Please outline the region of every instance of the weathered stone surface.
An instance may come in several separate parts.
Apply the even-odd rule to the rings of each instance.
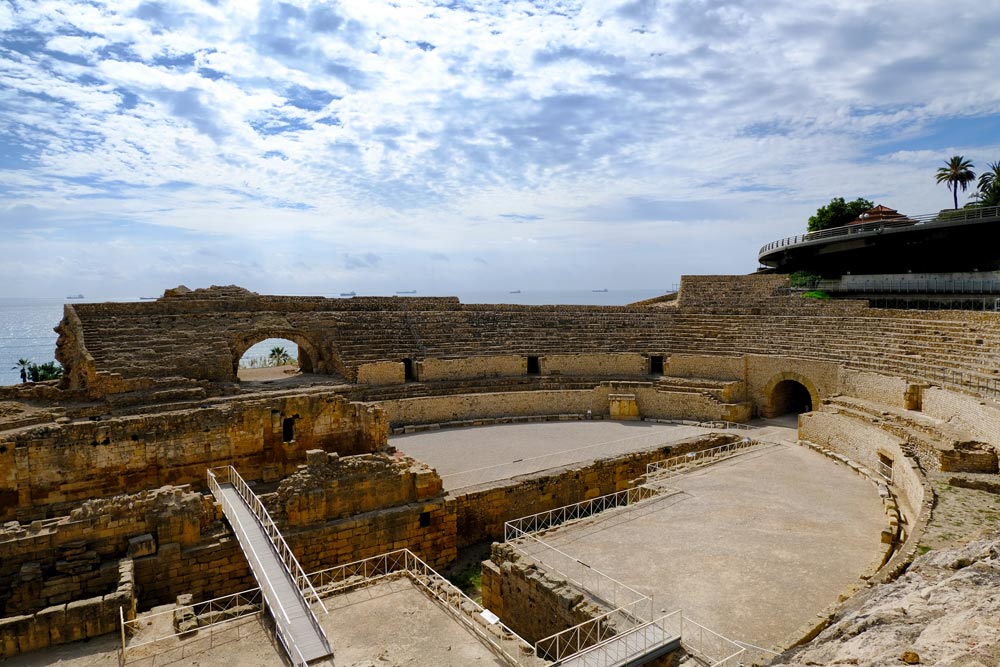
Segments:
[[[1000,541],[999,537],[978,542],[959,549],[928,553],[918,558],[898,581],[862,592],[838,618],[811,643],[771,664],[793,666],[850,664],[862,667],[879,667],[899,663],[908,654],[918,658],[920,663],[955,667],[975,664],[996,665],[1000,659],[1000,598],[991,592],[1000,589]]]

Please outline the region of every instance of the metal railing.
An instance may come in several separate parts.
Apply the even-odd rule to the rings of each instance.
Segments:
[[[1000,378],[992,377],[987,377],[950,368],[942,367],[936,378],[943,386],[953,386],[972,391],[982,396],[989,396],[995,398],[1000,398]]]
[[[773,444],[748,437],[734,442],[712,448],[676,456],[660,461],[647,464],[647,480],[654,480],[661,481],[672,476],[686,471],[694,467],[698,467],[719,461],[737,453],[759,446]]]
[[[682,616],[680,633],[682,644],[687,652],[707,662],[713,667],[735,667],[741,663],[746,649],[736,642],[702,625]]]
[[[229,502],[221,492],[220,483],[214,470],[224,473],[225,477],[221,483],[230,483],[247,504],[264,529],[283,564],[293,578],[300,593],[306,599],[302,584],[304,582],[324,612],[328,611],[309,581],[260,499],[252,491],[232,465],[207,470],[209,489],[224,508],[229,507]],[[277,600],[266,600],[276,589],[264,567],[260,567],[260,576],[264,577],[263,595],[273,615],[276,608],[280,611],[284,624],[276,617],[277,638],[296,667],[308,665],[308,661],[298,646],[286,634],[292,623],[287,611]],[[241,547],[249,549],[253,558],[260,564],[264,562],[254,548],[249,538],[249,532],[233,511],[225,513],[235,519],[234,531],[238,531],[238,537]],[[308,609],[305,615],[313,630],[329,650],[325,633],[312,611]]]
[[[883,478],[888,484],[892,484],[893,480],[893,470],[892,465],[885,462],[879,459],[875,463],[876,473]]]
[[[264,602],[260,587],[237,593],[189,605],[177,606],[165,611],[144,615],[140,618],[126,620],[120,609],[120,625],[121,645],[119,649],[119,667],[126,665],[129,651],[168,640],[181,638],[195,630],[199,631],[208,630],[210,638],[214,636],[214,629],[242,618],[262,614]],[[189,609],[197,622],[197,627],[183,632],[176,632],[148,637],[142,635],[147,628],[160,626],[156,619],[168,617],[173,628],[173,619],[178,610]],[[131,642],[126,642],[129,637],[133,638]]]
[[[374,557],[322,570],[309,575],[311,581],[315,588],[327,597],[346,590],[369,585],[383,579],[395,576],[406,576],[422,589],[484,642],[499,657],[509,664],[518,667],[522,664],[517,655],[533,655],[534,647],[502,622],[478,621],[484,609],[408,549],[402,549]]]
[[[642,602],[652,609],[652,601],[648,596],[615,579],[586,563],[544,542],[536,536],[526,535],[513,542],[507,543],[523,557],[535,562],[545,570],[552,571],[564,578],[567,582],[588,593],[593,600],[611,610],[630,607]],[[651,619],[651,611],[644,614],[642,618]]]
[[[629,489],[568,505],[505,522],[505,541],[509,542],[568,522],[589,517],[611,509],[629,506],[662,494],[663,490],[641,485]]]
[[[323,611],[327,612],[326,608],[292,551],[285,541],[278,528],[260,499],[249,487],[233,466],[229,465],[208,470],[210,488],[217,498],[221,498],[221,493],[216,493],[218,486],[216,471],[224,472],[225,476],[221,483],[229,483],[233,486],[248,505],[261,524],[283,563],[294,579],[296,584],[303,596],[312,597],[314,601],[318,602]],[[212,488],[213,481],[217,485]]]
[[[645,598],[629,605],[615,609],[539,640],[535,645],[535,656],[550,661],[561,661],[571,656],[585,651],[591,647],[648,623],[647,617],[650,612],[649,599]]]
[[[923,224],[928,225],[953,223],[980,220],[999,219],[998,207],[979,207],[965,209],[891,219],[886,219],[847,225],[785,238],[763,245],[758,253],[759,257],[776,249],[805,243],[858,234],[877,234],[886,229],[909,227]]]
[[[1000,294],[1000,278],[989,276],[962,279],[933,277],[927,278],[896,278],[884,276],[874,276],[865,278],[816,281],[815,288],[832,293],[875,293],[914,294]]]

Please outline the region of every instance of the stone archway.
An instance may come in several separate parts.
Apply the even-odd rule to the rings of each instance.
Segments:
[[[803,375],[793,372],[784,372],[774,377],[764,389],[763,396],[764,401],[761,407],[761,415],[767,418],[771,418],[789,414],[799,414],[811,411],[819,404],[819,394],[813,382]]]
[[[269,339],[283,339],[288,340],[296,344],[298,348],[298,363],[301,373],[329,373],[321,355],[320,347],[307,337],[296,331],[285,329],[269,329],[257,329],[239,334],[230,344],[232,352],[232,370],[234,378],[238,378],[240,360],[251,347],[262,341]]]

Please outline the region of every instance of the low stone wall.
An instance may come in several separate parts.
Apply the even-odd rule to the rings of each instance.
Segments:
[[[512,377],[525,375],[527,371],[527,357],[523,355],[489,355],[491,356],[468,357],[453,359],[441,359],[427,358],[416,362],[417,378],[422,382],[500,377]]]
[[[602,382],[592,389],[581,389],[472,393],[381,401],[377,404],[384,410],[391,427],[507,417],[523,417],[547,415],[584,415],[589,411],[594,415],[610,417],[610,394],[635,394],[640,417],[660,419],[684,419],[702,421],[726,421],[743,422],[749,420],[752,407],[747,403],[722,403],[696,388],[688,392],[676,391],[659,391],[652,382]]]
[[[0,619],[0,657],[6,658],[55,645],[91,638],[118,631],[122,612],[127,621],[135,618],[136,606],[133,563],[129,558],[118,562],[113,583],[107,593],[50,606],[33,614],[9,617]]]
[[[901,378],[865,372],[851,371],[841,371],[840,393],[861,399],[899,408],[907,408],[906,401],[907,392],[910,386],[909,382]]]
[[[545,375],[572,375],[625,377],[646,375],[649,371],[649,362],[647,356],[637,353],[580,353],[576,354],[547,354],[540,358],[540,372]]]
[[[647,464],[670,457],[711,448],[737,440],[741,437],[733,434],[714,433],[687,439],[665,446],[517,477],[502,482],[465,489],[452,495],[456,506],[459,548],[489,540],[504,540],[504,522],[529,515],[549,510],[627,489],[631,481],[645,475]]]
[[[570,585],[556,573],[539,568],[520,559],[509,545],[494,543],[490,559],[482,564],[482,596],[483,606],[499,616],[502,621],[521,637],[533,644],[540,640],[601,615],[611,610],[593,603],[577,588]]]
[[[666,375],[683,378],[701,378],[717,380],[741,380],[746,378],[746,356],[725,356],[682,354],[673,354],[665,362],[664,371]]]

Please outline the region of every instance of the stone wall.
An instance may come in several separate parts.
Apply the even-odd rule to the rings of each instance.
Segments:
[[[26,525],[10,522],[0,532],[0,615],[36,611],[39,607],[88,597],[95,588],[105,585],[109,565],[138,548],[129,543],[131,538],[147,538],[139,554],[157,550],[157,546],[171,542],[187,546],[197,545],[202,539],[202,528],[216,519],[215,511],[201,494],[193,492],[187,487],[165,487],[130,495],[84,502],[69,515],[56,520],[36,521]]]
[[[841,375],[840,393],[853,397],[895,407],[906,408],[906,395],[910,385],[907,381],[901,378],[866,372],[857,372],[843,371]]]
[[[358,384],[377,385],[388,385],[401,384],[405,382],[405,371],[403,362],[387,361],[380,361],[361,364],[357,367],[355,380]]]
[[[489,540],[504,540],[504,522],[628,489],[631,482],[645,475],[647,464],[674,456],[719,446],[739,439],[737,435],[714,433],[687,439],[665,446],[517,477],[497,483],[464,489],[451,495],[456,505],[458,532],[458,547],[463,547]]]
[[[636,353],[577,353],[573,354],[547,354],[539,359],[541,373],[547,375],[574,375],[623,377],[640,376],[648,373],[649,361],[647,356]]]
[[[347,455],[373,451],[387,442],[388,425],[382,412],[373,406],[349,402],[335,395],[312,394],[209,405],[195,409],[106,419],[69,421],[0,433],[0,519],[25,521],[63,514],[84,500],[168,484],[205,485],[206,468],[233,463],[248,479],[275,479],[294,470],[304,459],[307,449],[321,448]]]
[[[118,631],[122,613],[127,621],[135,618],[136,606],[133,563],[129,558],[111,564],[109,583],[107,592],[52,605],[31,614],[0,618],[0,658],[6,658],[60,644],[87,639]]]
[[[746,362],[749,397],[755,413],[767,417],[776,416],[772,404],[773,392],[778,383],[787,380],[798,382],[809,390],[814,408],[818,406],[823,399],[838,393],[840,386],[839,376],[840,368],[838,364],[828,362],[805,359],[759,355],[748,355]]]
[[[311,450],[307,455],[307,462],[294,473],[281,481],[276,492],[267,496],[266,506],[274,520],[284,519],[289,526],[294,527],[338,519],[387,507],[393,507],[434,498],[442,494],[442,482],[435,470],[407,456],[378,454],[344,457],[321,450]]]
[[[609,395],[625,393],[635,395],[641,418],[684,419],[704,421],[723,420],[741,422],[750,419],[750,406],[746,403],[722,403],[696,388],[686,391],[662,391],[650,382],[605,382],[591,389],[580,389],[471,393],[379,401],[379,406],[385,411],[390,427],[421,424],[436,424],[467,420],[546,415],[584,415],[589,411],[595,415],[610,416]]]
[[[494,544],[490,560],[484,562],[482,568],[482,586],[483,606],[499,616],[504,623],[528,642],[533,643],[601,615],[612,610],[594,603],[578,589],[552,571],[539,568],[520,558],[508,544]]]
[[[665,362],[665,374],[676,377],[685,378],[700,378],[720,380],[745,380],[747,373],[745,356],[719,356],[692,354],[673,354]]]
[[[521,376],[527,374],[527,357],[523,355],[488,355],[490,356],[467,357],[452,359],[442,359],[428,358],[420,360],[416,365],[418,379],[423,382],[427,382],[443,380],[456,380],[480,378]]]
[[[935,418],[948,422],[956,428],[969,434],[971,439],[976,439],[991,445],[1000,453],[1000,405],[993,401],[985,401],[979,398],[954,392],[937,387],[931,387],[923,389],[922,411]]]

